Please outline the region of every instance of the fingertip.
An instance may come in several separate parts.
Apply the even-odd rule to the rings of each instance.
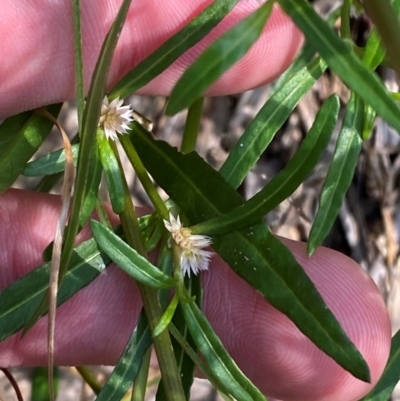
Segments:
[[[208,287],[205,296],[205,306],[206,312],[216,331],[238,364],[244,371],[266,395],[287,401],[293,400],[324,401],[345,401],[358,400],[370,390],[379,378],[385,366],[390,349],[390,324],[386,308],[377,288],[371,279],[356,263],[345,256],[329,249],[320,248],[311,259],[306,256],[305,244],[284,240],[317,287],[328,306],[335,315],[350,338],[367,361],[371,371],[371,384],[364,383],[349,374],[321,351],[297,329],[289,319],[271,306],[245,282],[231,271],[222,261],[218,261],[205,279]],[[217,293],[218,303],[212,301]]]
[[[289,18],[276,5],[261,35],[244,57],[223,74],[221,78],[206,91],[206,95],[217,96],[243,92],[267,83],[273,80],[289,67],[299,50],[303,42],[302,34]],[[207,47],[230,28],[255,9],[255,5],[260,4],[256,1],[240,2],[225,18],[221,24],[212,30],[210,34],[173,63],[169,68],[137,92],[145,94],[168,96],[179,78],[184,72]]]
[[[4,63],[0,64],[0,79],[3,93],[8,93],[0,105],[0,114],[2,118],[45,105],[65,101],[74,97],[74,52],[71,20],[72,11],[70,2],[63,0],[55,4],[44,4],[44,0],[23,3],[16,14],[14,1],[7,0],[2,8],[4,23],[0,32],[13,31],[12,40],[0,44],[0,51],[7,56]],[[212,0],[170,1],[139,0],[132,3],[126,24],[123,29],[114,54],[109,76],[108,90],[128,72],[182,28],[210,4]],[[222,78],[209,89],[207,95],[221,95],[241,92],[270,81],[284,71],[294,58],[303,40],[300,32],[291,21],[280,9],[275,8],[263,33],[244,58],[224,74]],[[139,93],[155,95],[168,95],[183,72],[205,48],[231,27],[260,6],[260,0],[239,1],[236,6],[206,37],[175,61],[171,66],[142,89]],[[88,89],[102,44],[120,5],[118,0],[97,0],[95,8],[91,1],[83,2],[81,11],[84,77],[86,91]],[[32,12],[33,7],[41,12]]]

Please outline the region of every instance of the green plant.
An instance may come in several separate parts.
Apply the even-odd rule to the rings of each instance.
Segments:
[[[393,32],[387,32],[398,20],[387,22],[388,15],[399,15],[400,1],[382,1],[381,9],[391,11],[377,15],[376,26],[363,49],[357,49],[351,41],[347,27],[351,1],[345,1],[341,9],[342,27],[340,39],[304,0],[270,0],[211,45],[181,77],[168,100],[165,112],[169,116],[189,107],[185,130],[180,151],[161,141],[156,141],[140,123],[133,121],[127,109],[119,100],[142,87],[162,72],[188,48],[205,36],[235,5],[236,1],[218,0],[119,81],[104,99],[106,81],[113,53],[130,4],[130,0],[125,0],[105,41],[93,75],[88,96],[84,99],[80,42],[79,0],[75,0],[75,57],[79,126],[79,143],[74,147],[76,162],[76,177],[69,223],[62,240],[54,242],[52,260],[1,292],[0,339],[4,339],[22,328],[27,332],[48,309],[54,317],[58,283],[58,303],[62,303],[93,280],[111,261],[115,262],[138,282],[144,305],[144,310],[120,360],[110,378],[98,395],[97,400],[120,400],[135,380],[135,393],[140,395],[150,355],[147,351],[152,342],[156,350],[162,376],[158,399],[187,400],[196,364],[224,396],[242,400],[261,400],[266,399],[237,367],[201,311],[201,283],[196,274],[207,267],[210,254],[204,248],[212,242],[213,249],[272,305],[289,317],[306,336],[352,375],[367,382],[370,378],[368,367],[361,354],[347,336],[309,278],[286,247],[272,235],[261,219],[297,189],[316,165],[337,123],[340,103],[336,95],[324,101],[306,138],[288,165],[251,199],[245,200],[236,190],[297,104],[328,67],[341,78],[351,91],[335,152],[321,194],[320,202],[307,245],[310,256],[329,233],[351,181],[363,140],[367,139],[372,129],[371,110],[400,132],[400,119],[396,103],[373,72],[381,63],[386,62],[384,49],[388,48],[389,62],[397,69],[391,48]],[[194,152],[205,90],[246,53],[259,36],[269,17],[274,3],[278,3],[302,30],[307,39],[306,48],[276,87],[275,91],[243,134],[218,173]],[[65,151],[28,163],[53,126],[47,115],[57,116],[60,105],[46,107],[47,114],[27,113],[11,117],[0,126],[0,140],[4,142],[0,155],[0,191],[8,188],[20,174],[53,176],[63,170],[62,158],[72,167],[74,156],[67,143]],[[115,142],[118,138],[156,210],[149,216],[138,219],[129,192]],[[383,400],[396,384],[397,348],[395,335],[391,357],[386,372],[368,400]],[[105,176],[113,211],[120,216],[121,226],[113,230],[99,203],[99,188],[102,172]],[[90,221],[94,238],[74,247],[76,236],[98,206],[101,222]],[[148,173],[172,200],[167,205],[162,201]],[[152,265],[146,255],[158,245],[158,263]],[[50,368],[52,363],[54,325],[50,326]],[[49,269],[53,272],[51,295],[47,295]],[[65,211],[68,207],[70,191],[64,187]],[[16,133],[15,140],[2,139],[11,131]],[[367,11],[374,3],[365,1]],[[175,293],[169,303],[169,294],[173,288]],[[195,356],[198,350],[205,361]]]

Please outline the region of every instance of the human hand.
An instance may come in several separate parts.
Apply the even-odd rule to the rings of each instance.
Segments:
[[[347,401],[359,399],[370,387],[345,372],[304,337],[287,318],[273,308],[220,259],[215,257],[209,271],[202,276],[205,291],[204,310],[212,325],[239,366],[265,394],[286,400]],[[69,3],[63,0],[54,8],[37,0],[36,5],[42,12],[32,13],[32,2],[20,3],[17,12],[13,14],[15,6],[11,0],[2,3],[4,32],[14,32],[12,43],[1,43],[0,48],[7,58],[0,68],[0,80],[5,97],[0,106],[0,116],[8,116],[27,109],[73,97],[72,37]],[[91,364],[111,364],[116,362],[135,323],[141,307],[140,297],[134,283],[115,267],[108,270],[58,310],[56,328],[56,363],[68,365]],[[307,259],[303,244],[285,241],[299,260],[350,337],[370,365],[373,384],[379,378],[386,361],[390,344],[390,327],[385,307],[374,284],[355,263],[342,255],[326,249],[319,249],[313,258]],[[2,250],[0,284],[1,289],[40,263],[42,251],[53,238],[60,200],[54,196],[10,190],[0,196],[0,246]],[[204,1],[183,2],[178,1],[158,2],[148,0],[134,2],[117,49],[109,81],[114,82],[142,58],[153,50],[204,6]],[[244,59],[229,71],[210,91],[215,94],[241,91],[270,80],[289,65],[301,41],[301,35],[277,10],[259,42]],[[47,363],[46,320],[42,320],[21,340],[18,334],[0,344],[0,366],[30,366]],[[83,2],[83,16],[86,82],[89,81],[103,38],[115,14],[118,5],[97,1],[95,9],[90,2]],[[167,94],[180,74],[200,50],[196,46],[142,91],[153,94]],[[230,18],[234,19],[258,5],[258,0],[241,2]],[[34,28],[27,34],[28,26]]]

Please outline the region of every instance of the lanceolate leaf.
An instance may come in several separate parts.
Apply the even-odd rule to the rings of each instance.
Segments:
[[[174,350],[181,376],[182,382],[186,396],[189,400],[190,391],[194,378],[196,365],[192,359],[187,355],[185,351],[176,340],[173,336],[172,341],[174,346]],[[191,347],[192,349],[197,351],[197,347],[189,330],[181,307],[179,305],[173,317],[173,323],[176,328]],[[200,276],[192,276],[189,278],[185,278],[185,286],[188,290],[189,294],[194,300],[197,306],[201,309],[202,301],[202,289]]]
[[[176,308],[178,304],[178,299],[177,294],[175,294],[172,299],[167,308],[164,312],[160,320],[155,328],[153,332],[153,337],[154,337],[158,336],[161,332],[165,330],[171,322],[173,316],[175,312]]]
[[[25,325],[44,297],[48,290],[49,282],[50,263],[44,264],[13,283],[0,292],[0,341],[17,332]],[[78,246],[72,253],[70,266],[65,275],[65,280],[59,290],[58,295],[58,304],[61,304],[70,298],[78,291],[87,285],[97,277],[111,261],[107,256],[100,252],[94,240],[92,239]]]
[[[334,95],[323,104],[316,117],[312,127],[296,153],[283,170],[279,173],[258,193],[252,198],[226,214],[198,225],[193,228],[193,233],[202,233],[210,235],[214,234],[218,235],[246,227],[253,223],[257,223],[262,217],[273,209],[294,192],[298,187],[307,177],[318,162],[321,156],[329,142],[332,133],[335,127],[340,106],[338,96]]]
[[[362,380],[370,380],[368,367],[361,355],[345,334],[336,319],[326,306],[313,284],[287,248],[270,233],[264,224],[260,223],[251,227],[222,236],[213,238],[213,247],[230,265],[234,270],[257,290],[276,308],[288,316],[306,336],[347,370]],[[243,199],[220,176],[195,153],[183,155],[162,141],[155,141],[138,123],[133,123],[130,137],[149,172],[157,182],[179,206],[188,218],[192,225],[222,214],[243,203]]]
[[[104,93],[109,70],[111,63],[113,54],[124,22],[130,6],[131,0],[123,0],[121,6],[113,23],[103,43],[95,68],[92,79],[82,120],[82,125],[81,138],[73,200],[68,232],[65,237],[65,239],[60,268],[60,282],[62,282],[63,277],[69,263],[70,256],[79,227],[83,225],[90,214],[91,203],[87,202],[89,193],[92,189],[97,190],[94,177],[97,177],[93,171],[100,163],[90,163],[92,159],[93,149],[98,147],[95,144],[95,135],[97,130]]]
[[[389,400],[392,393],[395,387],[398,383],[400,379],[400,330],[392,337],[391,349],[388,362],[382,376],[371,392],[360,400],[358,401],[385,401]]]
[[[127,244],[111,230],[96,221],[92,220],[90,224],[93,235],[98,245],[110,258],[114,262],[122,269],[130,275],[136,280],[144,284],[157,289],[163,289],[172,287],[175,283],[175,280],[171,277],[164,274],[158,268],[154,266],[145,258]]]
[[[98,197],[98,193],[102,175],[103,168],[101,163],[99,147],[94,143],[87,159],[87,164],[84,168],[88,170],[86,176],[86,183],[82,203],[79,219],[79,223],[80,227],[83,227],[89,217],[92,213],[95,207]]]
[[[218,39],[209,47],[202,54],[184,73],[173,89],[166,110],[166,115],[173,115],[192,104],[195,100],[203,94],[205,90],[223,74],[227,70],[244,56],[259,36],[273,8],[273,1],[266,3],[257,10]]]
[[[395,102],[393,101],[382,83],[375,74],[371,72],[340,38],[335,35],[326,22],[317,15],[312,6],[303,0],[278,0],[281,7],[288,14],[304,33],[307,39],[315,48],[324,59],[332,70],[340,77],[345,84],[357,94],[391,125],[400,133],[400,114],[399,109]]]
[[[59,149],[59,150],[49,153],[33,161],[28,163],[25,168],[22,172],[23,175],[31,177],[56,174],[64,171],[65,165],[65,149]],[[79,149],[79,144],[72,145],[72,150],[75,167],[76,165]]]
[[[124,200],[125,190],[122,172],[121,171],[115,155],[106,137],[102,134],[98,134],[97,138],[99,147],[100,159],[107,182],[111,204],[114,212],[118,214],[122,212],[124,208]]]
[[[353,94],[348,106],[341,131],[338,137],[332,161],[325,179],[321,193],[318,210],[313,223],[309,237],[307,249],[310,256],[315,250],[323,241],[329,233],[339,212],[348,188],[351,184],[362,146],[361,132],[363,126],[364,104],[358,96]]]
[[[19,114],[10,118],[6,119],[0,127],[0,193],[11,186],[22,171],[31,157],[35,154],[39,147],[50,132],[53,126],[52,122],[44,116],[31,111]],[[61,108],[62,104],[56,104],[47,107],[46,110],[56,118]]]
[[[96,401],[117,401],[121,400],[135,379],[142,363],[142,358],[145,352],[152,343],[151,334],[143,311],[140,316],[138,325],[132,334],[126,345],[122,355],[109,378],[96,399]]]
[[[124,98],[134,92],[148,83],[162,72],[174,62],[177,58],[207,35],[226,15],[236,4],[239,0],[216,0],[197,17],[168,40],[121,79],[113,89],[109,95],[113,98],[117,97]]]
[[[184,294],[180,293],[180,304],[186,321],[191,334],[195,342],[208,364],[210,368],[218,379],[223,390],[238,400],[258,401],[264,401],[266,400],[262,393],[257,389],[241,371],[232,359],[226,350],[204,315],[188,294],[186,299]]]
[[[60,265],[59,276],[59,282],[61,283],[68,268],[77,232],[83,225],[93,210],[97,197],[98,184],[96,188],[97,167],[100,165],[99,158],[94,158],[95,163],[93,163],[92,151],[95,147],[95,136],[99,120],[102,101],[105,90],[106,82],[114,50],[129,8],[131,0],[123,0],[121,6],[113,23],[104,41],[93,75],[85,108],[82,120],[82,129],[80,133],[81,138],[76,175],[75,185],[68,230],[66,233]],[[26,325],[26,331],[34,325],[38,317],[45,311],[46,297],[39,305]],[[93,190],[96,194],[96,198],[90,196]]]
[[[223,166],[220,168],[220,173],[232,187],[237,188],[250,170],[258,160],[277,132],[288,118],[295,107],[301,99],[311,88],[315,82],[322,74],[326,68],[326,64],[319,58],[317,58],[297,73],[278,91],[269,99],[245,131],[229,155]]]
[[[365,47],[365,51],[362,60],[364,64],[372,70],[376,69],[384,59],[386,53],[384,48],[378,35],[376,29],[373,29],[368,39],[368,41]]]

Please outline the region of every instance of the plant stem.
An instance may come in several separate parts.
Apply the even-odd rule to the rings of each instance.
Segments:
[[[162,376],[166,394],[169,401],[186,401],[170,337],[168,331],[164,330],[161,334],[153,339],[160,369]],[[137,217],[129,192],[124,175],[123,175],[125,187],[125,206],[124,210],[120,215],[120,217],[127,243],[139,252],[142,256],[146,257],[146,253]],[[159,300],[157,290],[144,286],[143,284],[137,283],[141,296],[150,329],[152,333],[160,320],[163,312]],[[112,141],[112,146],[121,169],[121,162],[115,145]]]
[[[204,101],[204,97],[200,97],[189,107],[188,111],[185,128],[182,141],[181,148],[181,152],[185,154],[195,150],[199,128],[201,117],[202,109]]]
[[[83,67],[82,44],[81,16],[80,9],[80,0],[72,0],[73,7],[74,47],[74,53],[76,85],[77,101],[78,120],[79,132],[82,128],[82,121],[84,109],[84,90]]]
[[[86,366],[75,366],[76,370],[77,370],[84,380],[90,387],[97,396],[101,391],[102,387],[90,371]]]
[[[120,142],[123,147],[126,154],[134,169],[146,192],[158,213],[164,220],[169,220],[169,213],[163,201],[158,193],[145,168],[135,149],[127,135],[120,136]]]
[[[341,19],[340,34],[343,39],[346,39],[351,40],[350,22],[350,18],[351,0],[344,0],[343,4],[341,8]]]
[[[181,333],[176,327],[173,323],[170,323],[169,330],[172,335],[182,348],[186,354],[190,357],[197,367],[210,382],[215,388],[220,388],[220,383],[219,385],[218,379],[213,372],[208,366],[197,354]]]
[[[142,364],[138,374],[135,381],[131,397],[131,401],[143,401],[145,398],[146,389],[147,389],[148,372],[150,364],[151,352],[152,347],[149,347],[143,356],[142,360]]]

